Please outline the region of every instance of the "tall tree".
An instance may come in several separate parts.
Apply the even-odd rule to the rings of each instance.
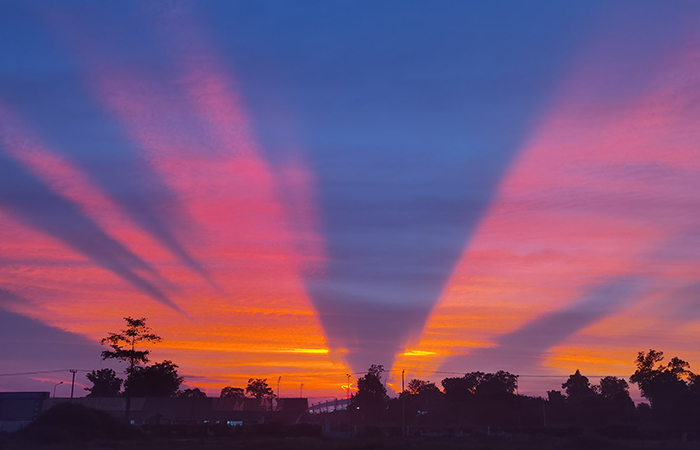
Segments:
[[[631,420],[631,416],[634,409],[634,403],[630,396],[628,383],[623,379],[613,376],[607,376],[602,378],[597,386],[594,386],[594,390],[600,394],[602,401],[598,406],[601,410],[601,414],[607,414],[609,418],[622,422]]]
[[[691,393],[695,376],[690,370],[689,363],[677,357],[672,358],[666,365],[662,363],[664,357],[663,352],[651,349],[648,353],[639,352],[636,361],[637,369],[630,378],[630,382],[638,384],[642,395],[650,401],[653,412],[658,419],[664,422],[679,424],[687,423],[691,415]]]
[[[148,357],[150,350],[137,350],[136,346],[146,342],[155,343],[160,342],[162,338],[152,333],[150,328],[146,324],[146,318],[135,319],[131,317],[123,317],[128,326],[118,333],[109,333],[107,337],[101,340],[101,344],[110,346],[112,350],[106,350],[102,352],[102,359],[115,359],[129,363],[128,371],[132,371],[137,366],[141,364],[145,364],[149,361]]]
[[[127,363],[128,367],[126,371],[127,375],[126,385],[134,374],[136,369],[139,365],[148,363],[149,350],[145,349],[141,350],[137,350],[136,346],[145,343],[156,343],[162,341],[161,337],[151,332],[151,328],[146,325],[146,318],[141,318],[135,319],[129,316],[123,318],[128,326],[118,333],[109,333],[107,337],[101,340],[101,345],[107,345],[112,349],[101,352],[103,360],[110,359],[116,359]],[[129,421],[131,398],[131,390],[126,389],[126,408],[125,415],[127,422]]]
[[[568,401],[579,402],[595,397],[595,392],[590,384],[589,379],[580,373],[580,370],[577,369],[575,373],[569,376],[569,379],[561,386],[565,389]]]
[[[357,380],[358,392],[354,397],[351,406],[352,408],[359,409],[366,421],[371,423],[379,419],[386,408],[386,403],[388,399],[386,388],[381,379],[384,369],[383,365],[371,365],[366,374]]]
[[[83,389],[90,392],[86,397],[115,397],[119,396],[123,380],[117,377],[116,373],[113,369],[105,368],[104,369],[94,370],[86,375],[86,378],[94,385]]]
[[[638,385],[643,396],[648,399],[653,407],[659,400],[663,401],[666,397],[681,395],[687,390],[688,385],[686,380],[693,380],[694,374],[689,370],[690,364],[676,357],[672,358],[666,365],[662,364],[664,357],[663,352],[651,349],[648,353],[643,352],[639,352],[636,361],[637,369],[630,378],[630,381]]]

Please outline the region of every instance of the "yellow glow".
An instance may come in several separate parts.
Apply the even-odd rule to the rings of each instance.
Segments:
[[[280,352],[285,353],[294,353],[315,354],[325,354],[329,353],[329,349],[317,349],[299,348],[296,348],[292,349],[286,349],[280,350]]]
[[[432,351],[416,350],[412,350],[410,351],[406,351],[401,355],[406,356],[425,356],[434,355],[437,353]]]

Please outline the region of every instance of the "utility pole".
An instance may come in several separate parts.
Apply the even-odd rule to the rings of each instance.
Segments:
[[[301,383],[300,388],[300,398],[303,398],[303,389],[304,383]]]
[[[545,400],[546,399],[542,398],[542,403],[543,421],[543,425],[545,429],[547,426],[546,414],[545,405]]]
[[[277,397],[279,400],[280,396],[280,382],[282,377],[280,376],[278,377],[277,388]]]
[[[74,369],[70,369],[70,371],[72,374],[71,394],[71,397],[69,398],[73,399],[74,395],[74,392],[75,376],[78,370]]]
[[[347,395],[347,402],[346,409],[349,409],[349,402],[350,396],[349,392],[350,384],[350,379],[351,375],[350,374],[346,374],[347,378],[347,383],[346,387]]]
[[[402,438],[406,437],[405,413],[405,404],[406,400],[405,389],[405,369],[403,369],[402,372],[402,396],[401,394],[402,400]]]
[[[516,381],[516,405],[519,405],[515,408],[519,411],[520,411],[519,403],[520,399],[519,392],[519,375],[515,375]],[[522,427],[521,426],[521,417],[520,413],[517,414],[517,418],[518,428]]]

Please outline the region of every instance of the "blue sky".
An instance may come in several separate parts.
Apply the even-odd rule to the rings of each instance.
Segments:
[[[627,307],[603,307],[579,316],[580,305],[618,305],[614,287],[622,280],[622,292],[637,292],[637,280],[659,277],[681,290],[692,284],[694,258],[681,255],[670,234],[686,248],[695,238],[677,231],[697,224],[688,206],[672,208],[670,222],[659,219],[660,206],[638,213],[631,199],[616,192],[619,179],[675,188],[661,195],[669,205],[684,191],[694,206],[694,168],[670,167],[669,155],[680,148],[697,148],[697,135],[684,117],[698,117],[693,51],[700,8],[693,2],[267,2],[174,2],[5,2],[0,8],[0,41],[7,43],[0,67],[0,213],[6,222],[0,290],[27,301],[0,304],[5,322],[16,316],[94,341],[127,315],[155,315],[171,326],[190,320],[176,341],[195,340],[215,317],[202,305],[208,302],[244,309],[257,297],[283,312],[290,305],[314,312],[310,333],[325,348],[333,371],[360,370],[375,362],[391,366],[426,337],[441,305],[463,305],[508,318],[519,308],[487,295],[448,297],[474,249],[507,246],[521,223],[534,223],[532,209],[520,208],[501,237],[489,227],[499,206],[520,193],[539,206],[541,190],[508,188],[521,179],[536,180],[560,196],[551,211],[560,229],[590,220],[601,227],[572,231],[571,243],[547,241],[547,223],[508,250],[519,254],[574,253],[573,246],[588,238],[588,250],[609,239],[605,261],[637,257],[630,244],[616,254],[613,242],[652,222],[656,228],[643,245],[660,249],[644,253],[648,259],[682,261],[689,269],[681,280],[656,273],[613,272],[583,280],[577,272],[556,280],[579,290],[534,301],[523,291],[521,303],[534,311],[484,337],[480,351],[444,334],[445,346],[428,349],[434,370],[442,364],[456,371],[465,364],[497,365],[519,351],[505,345],[515,339],[534,350],[532,370],[553,370],[551,349]],[[527,163],[540,158],[575,163],[592,179],[576,187],[543,164]],[[59,309],[77,295],[83,311],[99,319],[89,326]],[[641,141],[615,151],[578,158],[593,146],[603,149],[626,138],[635,129]],[[47,270],[59,281],[99,273],[110,281],[52,285]],[[292,370],[263,353],[248,358],[268,362],[265,370]],[[260,334],[285,335],[264,318],[255,319]],[[114,306],[116,292],[139,299],[130,308]],[[584,212],[568,202],[572,194],[589,202]],[[642,343],[629,335],[620,341],[625,350]],[[244,319],[222,319],[221,327],[237,328]],[[57,248],[37,250],[34,234]],[[168,356],[193,362],[190,356],[170,348]],[[638,194],[651,206],[658,189]],[[567,332],[546,331],[547,317]],[[512,273],[498,273],[501,285],[510,286]],[[619,214],[604,215],[609,198]],[[692,150],[682,150],[680,160],[692,160]],[[544,267],[532,279],[549,276]],[[669,337],[671,348],[684,348]],[[672,95],[683,91],[684,102]]]

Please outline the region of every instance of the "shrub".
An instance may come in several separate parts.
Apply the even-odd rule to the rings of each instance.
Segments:
[[[117,420],[105,412],[86,407],[76,403],[63,403],[56,405],[40,415],[37,419],[20,432],[21,437],[47,442],[86,441],[96,439],[123,439],[133,438],[139,435],[137,430]]]

